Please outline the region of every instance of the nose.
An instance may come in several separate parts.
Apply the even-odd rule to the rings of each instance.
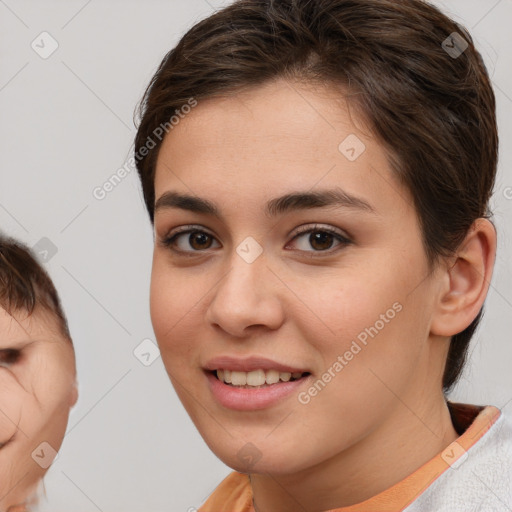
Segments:
[[[230,262],[230,268],[221,279],[212,292],[213,296],[206,312],[206,318],[209,323],[220,328],[233,337],[244,338],[256,328],[263,329],[267,328],[273,330],[278,329],[284,320],[283,307],[280,295],[285,287],[273,271],[268,267],[267,262],[263,254],[254,261],[249,263],[241,257],[238,253],[234,252]]]

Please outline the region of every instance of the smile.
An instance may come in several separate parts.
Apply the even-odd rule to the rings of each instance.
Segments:
[[[303,377],[308,372],[282,372],[273,369],[267,370],[259,369],[248,372],[240,371],[234,371],[226,369],[218,369],[215,374],[220,381],[233,387],[237,387],[246,389],[267,387],[282,382],[294,381]]]

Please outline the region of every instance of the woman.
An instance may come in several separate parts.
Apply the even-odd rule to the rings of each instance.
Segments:
[[[468,33],[430,4],[417,0],[282,0],[240,0],[195,25],[165,57],[147,89],[142,105],[134,155],[155,237],[151,292],[151,317],[165,367],[183,405],[211,450],[234,470],[199,510],[206,512],[437,510],[494,510],[499,504],[512,506],[512,427],[510,419],[496,407],[449,403],[446,397],[463,370],[468,345],[482,315],[496,254],[496,234],[488,205],[495,179],[498,147],[494,96],[485,66]]]

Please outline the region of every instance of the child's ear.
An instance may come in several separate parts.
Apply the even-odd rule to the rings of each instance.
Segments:
[[[440,336],[452,336],[461,332],[468,327],[478,314],[484,303],[490,284],[495,261],[497,238],[495,227],[488,219],[480,218],[475,221],[456,254],[450,261],[441,278],[440,292],[434,308],[431,325],[431,333]]]

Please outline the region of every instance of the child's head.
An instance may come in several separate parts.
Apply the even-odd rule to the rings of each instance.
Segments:
[[[6,510],[12,506],[20,505],[33,495],[39,481],[46,471],[60,447],[65,433],[70,409],[77,399],[75,359],[73,347],[64,313],[56,290],[48,275],[36,260],[28,248],[16,241],[0,235],[0,390],[0,510]]]
[[[459,379],[470,340],[481,317],[495,256],[495,234],[488,207],[495,179],[498,145],[494,96],[484,64],[468,33],[430,4],[417,0],[240,0],[195,25],[165,57],[145,94],[134,155],[156,237],[151,288],[151,316],[166,368],[182,402],[208,444],[229,466],[248,469],[234,449],[251,440],[265,456],[262,471],[278,471],[280,460],[299,471],[355,444],[383,425],[391,429],[390,417],[412,415],[403,404],[416,404],[424,415]],[[291,394],[276,402],[246,394],[250,405],[244,407],[244,396],[227,393],[210,371],[276,369],[287,367],[304,373]],[[298,235],[299,225],[318,236]],[[297,451],[299,439],[308,444]]]

